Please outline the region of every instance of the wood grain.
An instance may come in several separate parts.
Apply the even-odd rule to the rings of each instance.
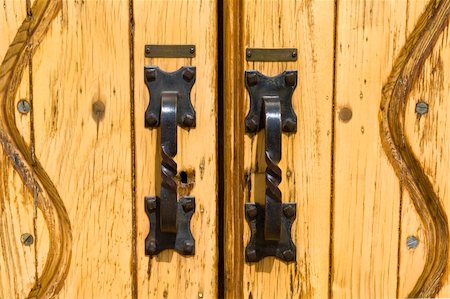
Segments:
[[[449,66],[446,58],[450,53],[450,44],[448,38],[448,28],[446,28],[439,37],[429,56],[425,61],[407,99],[405,111],[405,134],[410,141],[411,147],[426,174],[429,178],[442,204],[448,218],[450,201],[448,193],[449,186],[447,181],[449,165],[448,149],[449,145],[448,122],[446,116],[450,108],[449,98],[450,92],[448,88],[450,82],[446,70]],[[425,227],[415,209],[412,201],[409,197],[404,203],[404,207],[401,245],[403,249],[400,256],[402,269],[400,276],[403,287],[399,296],[406,296],[418,279],[427,260],[427,251]],[[442,279],[442,286],[436,297],[443,298],[449,298],[450,292],[449,271]],[[414,111],[417,102],[426,102],[429,106],[429,112],[421,116]],[[420,242],[417,248],[407,248],[406,239],[410,236],[416,236]]]
[[[225,239],[226,295],[231,298],[310,298],[327,296],[329,260],[330,197],[332,84],[333,80],[334,6],[333,1],[242,1],[241,6],[225,4],[225,29],[233,31],[224,34],[225,53],[224,120],[233,120],[233,124],[224,126],[226,138],[231,138],[225,146],[225,175],[233,181],[225,180],[225,189],[232,188],[225,196],[225,234],[231,234]],[[298,84],[293,96],[293,105],[298,117],[298,133],[282,136],[283,151],[280,166],[283,176],[280,188],[283,194],[283,202],[297,202],[297,218],[294,223],[293,237],[297,246],[297,263],[286,264],[273,258],[267,258],[256,264],[243,264],[243,249],[249,238],[249,228],[244,219],[244,201],[263,201],[264,191],[264,131],[253,137],[247,135],[243,137],[243,119],[248,110],[249,104],[248,94],[243,87],[242,71],[246,69],[254,69],[271,76],[276,75],[287,69],[298,70]],[[299,55],[298,62],[245,62],[245,47],[297,47]],[[242,35],[232,38],[240,30]],[[235,16],[235,9],[240,13]]]
[[[34,199],[43,215],[50,232],[49,257],[46,261],[42,274],[31,291],[29,297],[40,295],[44,298],[52,296],[59,291],[66,276],[71,253],[70,247],[71,243],[71,231],[65,208],[56,189],[38,160],[34,159],[33,152],[27,145],[16,126],[15,117],[15,97],[27,62],[32,55],[33,51],[39,43],[59,8],[59,1],[44,1],[36,0],[33,5],[33,18],[29,15],[23,21],[6,53],[0,68],[0,103],[2,114],[0,138],[4,151],[13,162],[15,168],[27,187],[32,192]]]
[[[128,3],[124,1],[62,1],[60,10],[33,58],[33,104],[36,156],[41,162],[60,194],[62,203],[67,207],[67,218],[71,223],[73,242],[68,252],[72,251],[72,257],[68,266],[66,279],[57,298],[130,298],[132,293],[131,283],[132,229],[130,110],[128,26]],[[45,240],[45,227],[37,223],[41,245],[52,241],[52,234]],[[47,259],[52,258],[52,251],[50,247]],[[42,258],[42,252],[38,252],[38,258]],[[39,250],[46,249],[44,244]]]
[[[449,244],[449,236],[447,216],[441,202],[436,193],[430,180],[423,170],[411,147],[408,139],[404,133],[406,99],[426,59],[429,55],[439,36],[447,24],[450,11],[450,1],[432,1],[428,5],[395,62],[388,80],[383,89],[383,98],[380,108],[380,133],[384,149],[399,178],[404,184],[421,219],[424,226],[425,244],[427,250],[425,266],[413,289],[409,293],[409,297],[431,297],[436,295],[441,287],[443,276],[447,267]]]
[[[202,1],[198,0],[188,1],[184,0],[164,1],[134,1],[135,37],[135,94],[136,182],[137,240],[137,285],[139,298],[217,298],[218,290],[218,242],[217,151],[217,31],[217,2],[213,0]],[[197,67],[196,80],[191,93],[191,99],[196,112],[196,128],[188,130],[178,128],[178,153],[175,160],[178,165],[178,173],[185,170],[188,175],[187,184],[178,184],[178,194],[196,196],[196,209],[191,222],[191,228],[196,244],[196,256],[184,257],[172,251],[165,251],[154,257],[144,256],[144,242],[149,230],[149,221],[144,210],[144,196],[153,196],[159,194],[161,160],[159,138],[159,129],[145,129],[144,124],[144,113],[149,101],[149,94],[144,82],[144,65],[155,65],[166,71],[174,71],[183,66],[193,65]],[[196,44],[196,58],[178,59],[157,58],[144,59],[144,44]]]
[[[0,190],[0,298],[25,298],[36,281],[35,243],[25,247],[21,242],[21,235],[25,233],[34,234],[34,216],[35,212],[32,194],[25,188],[19,175],[15,172],[14,167],[7,155],[1,149]],[[0,58],[4,56],[17,31],[26,15],[24,2],[12,1],[5,3],[0,11],[0,36],[2,36],[2,43],[0,43]],[[16,126],[23,137],[29,142],[30,120],[29,115],[23,115],[16,111]],[[28,98],[28,73],[24,72],[16,97],[15,104],[19,98]]]

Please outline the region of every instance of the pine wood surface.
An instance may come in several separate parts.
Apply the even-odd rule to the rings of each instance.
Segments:
[[[450,47],[447,28],[450,0],[384,1],[265,1],[247,0],[223,2],[223,144],[217,132],[218,116],[218,9],[216,1],[204,1],[18,0],[0,1],[0,144],[0,298],[217,298],[219,290],[219,212],[224,214],[224,291],[227,298],[388,298],[413,296],[450,298],[448,216],[450,208],[448,195],[449,141],[447,118],[449,89],[448,62]],[[292,100],[299,121],[297,134],[283,135],[282,174],[283,202],[297,202],[297,215],[292,232],[297,248],[297,263],[286,264],[270,257],[254,265],[244,262],[244,250],[250,234],[244,215],[244,202],[262,202],[264,191],[264,131],[253,137],[244,134],[244,121],[249,101],[242,74],[251,68],[273,76],[287,69],[298,69],[298,84]],[[144,129],[144,112],[150,96],[143,80],[143,65],[156,65],[169,72],[187,64],[197,66],[197,76],[191,98],[197,113],[196,129],[178,129],[178,171],[187,171],[189,184],[179,184],[178,192],[195,196],[197,204],[191,227],[196,241],[196,256],[186,258],[169,251],[152,258],[144,256],[144,242],[149,226],[143,203],[144,196],[158,195],[160,179],[159,129]],[[245,47],[298,47],[298,61],[284,63],[246,62]],[[195,59],[144,59],[144,44],[196,44]],[[17,104],[22,98],[32,102],[32,113],[19,114]],[[419,117],[414,108],[419,101],[428,102],[429,112]],[[26,232],[35,236],[32,246],[23,245],[20,238]],[[218,177],[219,149],[222,145],[224,177]],[[419,241],[417,248],[408,248],[407,239],[414,235]],[[223,179],[224,199],[218,197],[219,179]],[[350,108],[351,119],[341,119]]]

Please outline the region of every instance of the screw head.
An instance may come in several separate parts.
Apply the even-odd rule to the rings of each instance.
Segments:
[[[195,52],[195,47],[190,47],[189,52],[190,54],[194,54]]]
[[[148,245],[147,248],[146,248],[149,253],[155,253],[157,249],[157,245],[156,240],[150,240],[147,245]]]
[[[416,103],[415,110],[418,116],[421,116],[427,113],[428,112],[429,104],[423,101],[419,101],[421,102]]]
[[[419,239],[418,241],[417,237],[413,236],[408,236],[406,242],[408,249],[413,249],[417,248],[417,247],[419,243]]]
[[[284,251],[283,252],[282,254],[284,258],[286,261],[293,261],[295,257],[295,255],[293,251],[289,249]]]
[[[253,55],[252,54],[251,50],[247,50],[246,53],[246,57],[249,58]]]
[[[148,54],[146,55],[150,54],[151,50],[150,52],[150,48],[151,47],[147,46],[145,48],[145,54]]]
[[[289,72],[284,76],[285,82],[287,86],[295,86],[297,77],[297,74],[294,72]]]
[[[145,117],[145,127],[153,127],[157,125],[157,120],[156,115],[155,115],[152,113],[147,113]]]
[[[195,122],[195,119],[193,115],[189,114],[186,114],[182,116],[182,122],[183,126],[187,127],[191,127],[194,126]]]
[[[251,248],[247,248],[246,251],[246,257],[248,262],[253,262],[257,261],[257,259],[256,250]]]
[[[29,233],[25,233],[21,235],[21,240],[22,244],[26,246],[30,246],[32,245],[34,241],[34,236]]]
[[[284,121],[283,126],[283,131],[286,132],[295,132],[296,130],[296,123],[293,119],[289,118],[288,118]]]
[[[146,202],[147,208],[151,211],[155,210],[156,208],[156,199],[154,198],[146,198]]]
[[[257,131],[258,127],[258,117],[257,115],[253,115],[251,118],[247,119],[246,120],[246,131],[249,132],[253,133]]]
[[[194,250],[194,245],[193,241],[189,240],[185,240],[183,244],[182,250],[184,254],[192,254]]]
[[[248,86],[253,86],[257,84],[258,83],[258,79],[256,74],[254,73],[246,73],[246,79]]]
[[[187,68],[183,73],[183,79],[188,82],[189,82],[194,78],[195,74],[195,73],[191,68]]]
[[[182,205],[184,212],[186,212],[186,213],[193,210],[194,209],[194,205],[192,200],[190,199],[184,199],[186,200]]]
[[[293,50],[291,54],[292,57],[295,58],[297,57],[297,51],[295,50]]]
[[[151,69],[147,69],[145,73],[146,79],[149,82],[156,80],[156,70],[152,68]]]
[[[22,99],[18,102],[17,107],[18,111],[23,114],[27,114],[30,111],[31,107],[30,103],[25,99]]]
[[[255,205],[251,204],[252,205],[247,205],[246,207],[246,211],[247,215],[250,219],[254,219],[257,215],[258,214],[257,207]]]
[[[296,211],[294,205],[288,204],[290,205],[288,205],[283,208],[283,212],[284,214],[287,218],[291,218],[295,215]]]

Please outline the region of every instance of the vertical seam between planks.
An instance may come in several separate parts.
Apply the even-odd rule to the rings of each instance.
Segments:
[[[136,173],[135,144],[135,104],[134,81],[134,32],[135,28],[134,17],[134,5],[133,0],[129,0],[129,59],[130,67],[129,71],[130,79],[130,128],[131,154],[131,190],[132,212],[132,260],[131,264],[132,284],[132,298],[137,298],[137,251],[136,253],[137,242],[136,203]]]
[[[396,298],[399,298],[400,286],[400,272],[401,260],[400,262],[401,256],[401,245],[402,225],[402,216],[403,196],[403,185],[400,179],[400,192],[399,197],[400,195],[399,210],[398,231],[398,240],[397,245],[398,243],[397,254],[397,269],[396,294]]]
[[[330,228],[329,251],[329,265],[328,298],[333,298],[332,286],[333,288],[333,273],[334,269],[333,265],[334,243],[333,245],[334,231],[334,217],[335,193],[335,140],[336,142],[335,133],[335,124],[336,118],[335,116],[336,104],[337,66],[337,44],[338,22],[338,0],[334,0],[334,28],[333,63],[332,103],[331,112],[331,128],[332,132],[331,137],[331,150],[330,183]]]
[[[224,178],[224,150],[222,145],[224,144],[224,122],[223,83],[223,14],[223,0],[218,0],[216,13],[217,15],[217,26],[218,30],[217,34],[218,62],[217,68],[218,74],[217,90],[218,124],[217,130],[218,134],[218,143],[216,143],[216,147],[218,156],[218,173],[217,177],[218,185],[218,212],[215,214],[218,214],[218,254],[218,298],[224,298],[225,291],[224,286],[225,269],[224,262],[224,198],[225,194],[224,189],[224,183],[222,178]]]

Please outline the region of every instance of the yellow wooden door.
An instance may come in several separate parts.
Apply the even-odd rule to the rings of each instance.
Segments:
[[[289,1],[266,1],[244,0],[224,2],[224,107],[224,199],[224,291],[228,298],[345,298],[450,297],[448,218],[450,203],[448,192],[448,128],[447,119],[449,87],[448,53],[450,46],[447,36],[450,1]],[[250,102],[244,76],[244,70],[255,70],[273,77],[287,70],[296,70],[298,74],[297,85],[292,97],[293,108],[297,116],[297,133],[282,133],[281,178],[280,189],[283,203],[296,203],[296,218],[292,225],[292,238],[296,248],[296,262],[287,262],[273,256],[254,263],[245,262],[251,231],[243,205],[248,202],[265,203],[265,183],[272,192],[273,182],[265,182],[266,162],[264,129],[256,134],[246,134],[245,119]],[[296,48],[298,60],[288,62],[252,61],[246,52],[250,48]],[[273,165],[269,165],[269,181],[274,179]]]
[[[2,2],[0,21],[0,54],[3,62],[0,73],[1,106],[2,180],[0,240],[0,298],[178,298],[217,298],[218,267],[217,166],[217,10],[215,1],[99,1],[7,0]],[[159,195],[161,176],[160,129],[144,128],[144,115],[150,96],[144,81],[144,66],[155,65],[170,73],[183,66],[197,66],[196,80],[190,96],[197,115],[196,127],[189,130],[178,129],[177,182],[179,195],[195,196],[196,205],[191,224],[192,233],[195,237],[195,255],[186,258],[168,250],[150,258],[144,254],[144,241],[149,232],[149,220],[144,209],[144,197]],[[196,46],[195,58],[165,59],[145,58],[145,44],[192,44]],[[180,173],[187,173],[186,183],[179,179]]]
[[[367,1],[321,0],[1,0],[0,11],[0,298],[359,298],[450,297],[449,232],[449,147],[450,43],[447,36],[450,0]],[[164,187],[176,192],[180,209],[164,215],[192,215],[189,225],[195,244],[183,243],[183,254],[172,249],[149,255],[150,241],[150,219],[160,207],[153,208],[146,198],[162,196]],[[195,114],[195,128],[177,120],[176,155],[162,147],[170,127],[151,125],[145,113],[150,101],[160,100],[162,108],[187,99],[177,85],[166,84],[160,99],[151,94],[156,76],[176,71],[183,87],[192,85],[189,95]],[[279,164],[276,153],[278,139],[267,129],[282,125],[285,105],[280,99],[291,99],[297,130],[281,127],[281,148]],[[251,110],[250,97],[258,92],[255,107],[258,132],[250,132],[246,117]],[[281,208],[274,215],[285,222],[264,222],[266,198],[271,205]],[[149,45],[164,46],[189,52],[154,55]],[[292,237],[292,243],[281,243],[274,234],[279,223],[284,235]],[[186,208],[181,201],[194,196],[196,205]],[[259,241],[251,244],[252,226],[259,234]],[[292,90],[292,96],[280,95],[279,90]],[[263,244],[277,244],[276,250]],[[261,257],[268,252],[278,256]],[[276,56],[271,49],[281,49]]]

